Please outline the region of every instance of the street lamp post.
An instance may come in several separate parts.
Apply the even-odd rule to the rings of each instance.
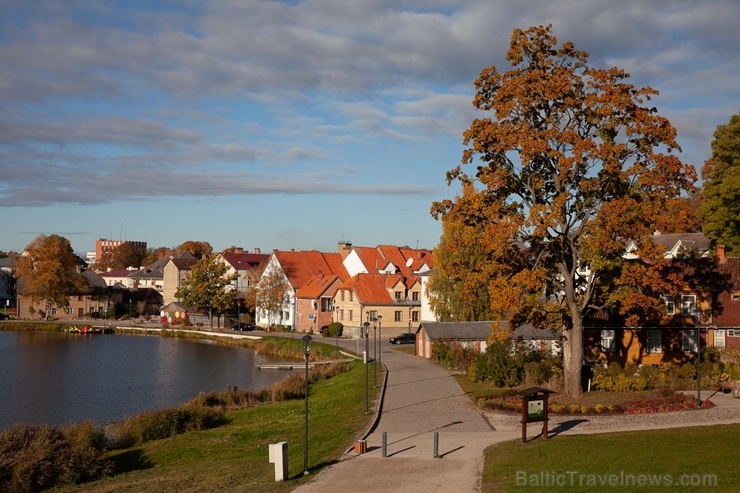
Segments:
[[[701,350],[700,327],[698,326],[696,327],[697,335],[697,342],[696,340],[697,348],[697,406],[700,410],[702,406],[701,395],[701,371],[700,366],[701,362],[701,358],[700,354]]]
[[[129,314],[130,328],[132,325],[133,314],[132,311],[132,299],[130,296],[129,301]]]
[[[367,321],[363,323],[364,328],[365,346],[365,381],[366,385],[365,400],[365,415],[369,414],[369,381],[368,368],[369,348],[368,339],[369,327],[370,323]]]
[[[378,362],[381,366],[382,368],[382,361],[381,357],[382,353],[381,347],[382,337],[381,324],[382,318],[381,314],[377,316],[378,328]]]
[[[304,431],[304,475],[308,475],[308,407],[309,385],[309,365],[310,343],[313,338],[309,335],[303,335],[302,340],[304,345],[305,365],[305,408]]]
[[[373,353],[374,362],[373,360],[374,372],[374,388],[378,387],[377,386],[377,351],[376,346],[377,342],[377,335],[376,331],[377,327],[377,319],[373,316],[373,332],[374,336],[373,345],[374,355]]]

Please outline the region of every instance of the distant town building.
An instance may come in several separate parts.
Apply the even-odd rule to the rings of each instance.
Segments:
[[[145,251],[147,248],[147,242],[139,241],[118,240],[100,239],[96,241],[95,260],[98,261],[108,254],[112,254],[117,247],[125,243],[129,243],[137,250],[141,250]]]

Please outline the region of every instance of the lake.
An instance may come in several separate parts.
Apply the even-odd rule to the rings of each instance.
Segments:
[[[288,374],[283,371],[260,371],[256,365],[286,362],[280,359],[256,354],[253,350],[223,345],[210,341],[189,340],[157,336],[105,334],[85,335],[38,332],[20,332],[0,331],[0,430],[18,423],[60,425],[92,419],[100,425],[151,409],[178,406],[204,392],[226,389],[229,385],[244,389],[258,390],[285,378]]]

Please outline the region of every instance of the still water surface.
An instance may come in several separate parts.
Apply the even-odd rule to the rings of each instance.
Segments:
[[[120,335],[74,335],[40,332],[0,332],[0,430],[16,423],[60,425],[91,419],[102,424],[150,409],[181,405],[202,391],[225,390],[229,385],[244,389],[258,390],[286,377],[287,373],[278,371],[259,371],[257,365],[284,361],[257,354],[251,350],[222,345],[209,341],[198,341],[152,336]]]

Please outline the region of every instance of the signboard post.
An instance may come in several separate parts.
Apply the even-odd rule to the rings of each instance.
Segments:
[[[526,431],[527,423],[543,422],[542,434],[544,439],[548,439],[548,396],[555,392],[549,389],[534,387],[519,392],[522,397],[522,441],[526,444]]]

